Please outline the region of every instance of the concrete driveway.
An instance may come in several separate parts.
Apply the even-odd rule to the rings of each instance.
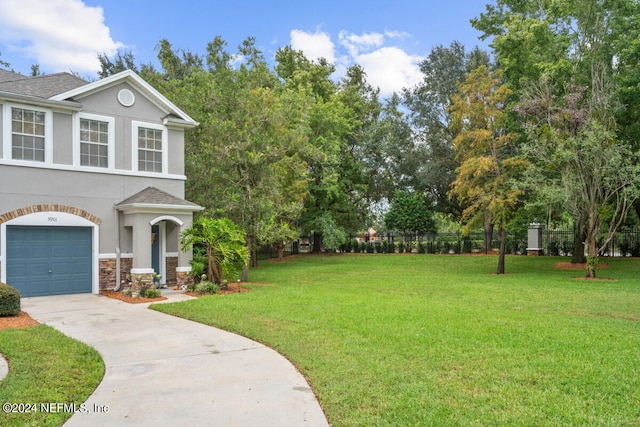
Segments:
[[[211,327],[149,310],[145,305],[134,305],[91,294],[22,298],[22,308],[35,319],[93,347],[102,355],[106,368],[104,379],[86,402],[87,413],[77,412],[64,426],[116,426],[121,425],[156,426],[328,426],[325,416],[303,376],[283,357],[273,350],[249,339]]]

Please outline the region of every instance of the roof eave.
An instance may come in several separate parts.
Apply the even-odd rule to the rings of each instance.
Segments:
[[[163,125],[170,127],[185,129],[191,129],[200,126],[198,122],[192,122],[176,118],[171,117],[163,118]]]
[[[161,204],[139,203],[129,203],[122,205],[116,205],[116,209],[124,213],[191,213],[204,210],[206,208],[196,205],[177,205]]]
[[[81,111],[83,107],[82,104],[74,101],[58,100],[54,100],[19,94],[8,92],[0,91],[0,100],[36,106],[51,108],[58,108],[73,111]]]

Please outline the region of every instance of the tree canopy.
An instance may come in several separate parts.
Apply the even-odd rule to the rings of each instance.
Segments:
[[[288,45],[277,49],[272,67],[250,36],[232,52],[221,37],[214,37],[203,54],[173,47],[168,40],[160,40],[156,47],[160,68],[137,64],[131,52],[118,52],[112,59],[100,54],[101,78],[130,67],[139,73],[201,124],[185,133],[186,197],[207,208],[213,216],[230,218],[243,230],[245,244],[255,266],[258,247],[269,244],[281,251],[289,240],[313,235],[314,251],[337,249],[349,236],[385,222],[387,226],[414,235],[433,229],[431,211],[463,225],[465,230],[485,228],[485,249],[490,249],[494,224],[502,237],[498,272],[504,272],[504,234],[513,219],[534,221],[535,206],[552,206],[560,214],[570,214],[590,255],[597,257],[596,236],[610,236],[625,219],[634,202],[639,213],[637,157],[640,146],[640,74],[637,64],[640,53],[640,6],[635,0],[497,0],[470,23],[486,37],[492,37],[490,53],[453,41],[449,46],[435,45],[420,64],[423,81],[381,100],[380,91],[368,82],[364,67],[353,65],[336,78],[336,66],[323,59],[312,61]],[[406,225],[400,207],[408,207],[424,226]]]

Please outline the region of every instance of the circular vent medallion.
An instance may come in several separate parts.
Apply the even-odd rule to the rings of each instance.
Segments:
[[[127,89],[121,89],[118,93],[117,97],[119,102],[125,107],[129,107],[133,105],[135,101],[135,96],[131,90]]]

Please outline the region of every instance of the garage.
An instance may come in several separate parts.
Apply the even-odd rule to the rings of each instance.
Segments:
[[[92,227],[86,227],[16,226],[6,226],[6,282],[18,290],[23,297],[69,294],[78,293],[90,293],[92,289]]]

